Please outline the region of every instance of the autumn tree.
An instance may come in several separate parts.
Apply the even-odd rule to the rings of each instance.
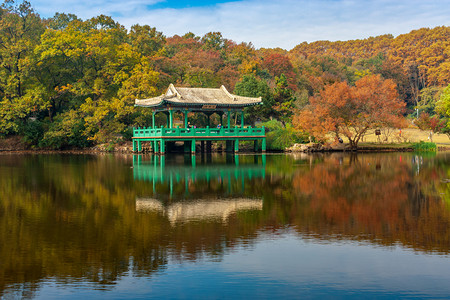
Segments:
[[[383,80],[378,74],[364,77],[356,82],[354,86],[350,86],[345,82],[341,82],[328,86],[317,96],[310,98],[310,104],[306,108],[297,115],[294,116],[294,123],[297,127],[307,131],[312,135],[318,138],[325,139],[326,134],[333,133],[338,138],[341,134],[347,137],[352,148],[356,148],[361,139],[369,129],[378,127],[395,126],[402,118],[401,113],[405,104],[398,99],[398,93],[395,85],[392,80]]]
[[[436,105],[436,110],[440,115],[444,117],[444,125],[440,131],[446,134],[450,137],[450,85],[448,85],[442,92],[440,95],[440,98]]]
[[[0,7],[0,114],[0,135],[12,133],[17,133],[21,122],[27,118],[39,100],[36,91],[29,89],[33,84],[33,78],[29,77],[30,63],[32,59],[34,47],[39,43],[44,28],[40,18],[32,8],[29,2],[25,1],[19,4],[12,0],[4,2]]]
[[[163,49],[165,43],[165,39],[164,35],[155,28],[148,25],[140,26],[142,25],[133,25],[128,35],[131,44],[141,55],[148,56],[152,56],[154,55]]]
[[[443,89],[444,88],[440,87],[432,86],[433,87],[428,87],[421,90],[420,95],[420,99],[418,103],[417,109],[421,112],[425,112],[431,115],[435,114],[435,110],[437,102],[439,101],[440,95]]]
[[[433,142],[433,134],[438,132],[442,130],[445,124],[445,120],[440,120],[438,116],[437,115],[431,116],[427,113],[425,112],[421,114],[417,120],[415,120],[415,124],[419,127],[419,129],[426,131],[429,131],[429,138],[430,142]]]

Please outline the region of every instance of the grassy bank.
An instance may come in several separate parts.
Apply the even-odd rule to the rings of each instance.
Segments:
[[[413,128],[401,129],[401,136],[399,130],[392,130],[392,133],[388,137],[388,142],[382,140],[386,137],[383,135],[379,136],[383,143],[380,144],[377,136],[375,135],[373,130],[368,133],[364,138],[360,145],[368,144],[375,144],[394,147],[403,145],[407,144],[418,143],[422,141],[429,142],[429,131],[424,131],[419,129]],[[433,134],[433,142],[439,147],[450,147],[450,140],[448,136],[444,134]]]

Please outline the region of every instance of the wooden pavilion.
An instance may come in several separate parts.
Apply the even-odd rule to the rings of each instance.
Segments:
[[[139,100],[135,99],[135,106],[147,107],[152,109],[152,126],[144,128],[133,128],[133,151],[142,152],[142,142],[150,142],[153,152],[162,154],[166,153],[166,142],[173,142],[180,141],[184,142],[184,150],[195,154],[195,146],[197,141],[201,142],[202,152],[206,141],[206,151],[211,151],[211,142],[216,141],[226,141],[227,151],[239,152],[239,141],[254,141],[254,151],[258,151],[258,142],[261,141],[261,148],[264,153],[266,148],[265,128],[244,127],[244,119],[243,108],[263,103],[261,98],[243,97],[229,93],[224,86],[217,88],[196,88],[176,87],[171,83],[166,92],[157,97]],[[202,113],[207,116],[207,127],[201,128],[189,127],[188,112]],[[156,113],[164,113],[167,117],[167,126],[155,127],[155,117]],[[177,111],[183,114],[184,127],[174,127],[174,115]],[[239,113],[241,117],[240,126],[231,127],[231,113]],[[210,128],[210,118],[215,112],[220,118],[220,127]],[[224,114],[227,118],[226,126],[222,123]]]

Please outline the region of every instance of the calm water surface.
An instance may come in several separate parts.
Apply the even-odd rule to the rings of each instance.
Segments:
[[[450,299],[450,155],[445,153],[436,155],[403,153],[351,155],[339,154],[311,156],[303,155],[175,156],[158,157],[125,155],[30,155],[0,154],[0,298],[72,299],[87,298],[147,299],[151,298],[200,299],[223,298],[417,298]]]

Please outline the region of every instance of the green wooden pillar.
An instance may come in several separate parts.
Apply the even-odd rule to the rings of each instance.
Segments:
[[[234,149],[235,153],[238,153],[239,151],[239,141],[237,138],[234,142]]]
[[[133,152],[136,152],[136,139],[132,139]]]
[[[160,142],[160,152],[163,156],[165,153],[165,140],[161,139]]]
[[[228,110],[227,115],[227,127],[230,128],[231,126],[231,112],[232,111]]]
[[[187,128],[188,126],[188,110],[184,110],[184,128]]]
[[[170,124],[170,116],[169,112],[166,111],[164,112],[166,116],[166,127],[169,128]]]
[[[184,153],[189,153],[190,151],[190,141],[186,140],[184,142]]]
[[[142,147],[141,142],[140,140],[137,141],[138,145],[138,152],[141,152],[142,151]]]
[[[155,127],[155,116],[156,112],[154,110],[152,113],[152,129],[156,128]]]
[[[173,111],[171,108],[169,111],[169,128],[173,128]]]
[[[266,138],[263,138],[262,141],[262,146],[261,149],[262,147],[262,152],[266,152]]]
[[[154,140],[154,152],[155,154],[159,152],[158,143],[158,141],[156,140]]]
[[[233,144],[232,146],[233,141],[231,140],[226,140],[226,150],[224,151],[228,152],[232,152],[233,150]]]
[[[258,143],[259,145],[258,141],[259,140],[254,140],[254,152],[258,152]]]
[[[244,128],[244,113],[242,109],[241,114],[241,128]]]
[[[196,149],[195,146],[196,140],[194,139],[192,139],[191,144],[191,154],[195,154]]]

